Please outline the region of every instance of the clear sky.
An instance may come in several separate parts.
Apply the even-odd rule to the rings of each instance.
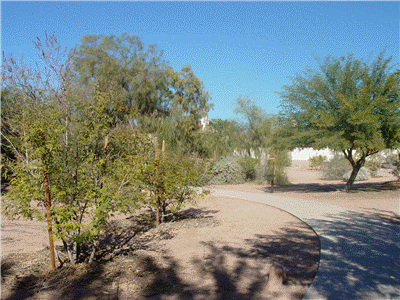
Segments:
[[[279,92],[282,86],[290,83],[290,77],[310,67],[317,68],[312,55],[322,58],[328,55],[339,56],[353,53],[356,58],[367,58],[372,53],[374,57],[382,50],[393,57],[394,62],[399,63],[399,44],[400,2],[209,2],[18,2],[1,1],[1,51],[28,58],[35,57],[33,42],[36,36],[43,38],[46,32],[55,34],[64,45],[75,46],[85,34],[119,35],[124,32],[139,36],[145,44],[156,44],[158,48],[164,50],[164,58],[177,71],[186,64],[190,64],[211,95],[214,108],[209,114],[209,118],[234,119],[232,102],[240,95],[247,95],[268,113],[277,113],[279,109]]]

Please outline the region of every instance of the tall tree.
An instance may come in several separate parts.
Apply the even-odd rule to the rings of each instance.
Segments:
[[[162,51],[158,50],[156,46],[151,45],[146,48],[139,37],[123,34],[119,36],[90,35],[84,36],[73,55],[74,69],[79,80],[86,88],[97,89],[103,92],[111,89],[119,95],[119,101],[111,106],[109,110],[113,113],[115,121],[128,119],[137,125],[142,132],[155,133],[160,129],[168,128],[170,123],[174,123],[177,129],[175,137],[177,141],[170,141],[174,144],[201,151],[201,144],[194,133],[199,128],[198,123],[201,117],[206,116],[211,107],[210,98],[201,81],[196,77],[190,65],[186,65],[179,71],[173,70],[162,57]]]
[[[235,100],[236,107],[234,111],[236,113],[243,116],[245,120],[243,124],[244,130],[246,136],[242,140],[245,145],[244,147],[250,156],[251,150],[256,151],[261,148],[265,148],[269,146],[269,142],[271,138],[272,130],[274,122],[274,117],[268,115],[259,107],[247,96],[242,97],[240,96]]]
[[[165,77],[166,63],[162,58],[162,51],[158,50],[155,45],[151,45],[146,48],[139,37],[122,34],[119,36],[87,35],[82,38],[73,57],[74,67],[80,81],[83,85],[90,86],[96,84],[101,91],[106,91],[111,89],[121,92],[124,99],[124,101],[115,112],[119,112],[117,116],[121,118],[132,110],[141,114],[139,115],[166,114],[165,106],[168,101],[164,96],[166,89],[166,79]]]
[[[292,85],[284,86],[280,95],[282,102],[280,120],[287,130],[285,134],[291,138],[294,146],[312,146],[316,148],[328,147],[342,152],[353,168],[351,175],[346,185],[346,191],[349,191],[360,169],[364,164],[367,157],[376,153],[385,148],[394,148],[400,145],[400,79],[399,72],[394,71],[391,62],[391,58],[385,58],[384,53],[380,53],[374,61],[370,62],[355,58],[350,54],[346,57],[333,58],[329,57],[319,62],[319,71],[308,70],[292,78]]]
[[[209,101],[211,99],[202,82],[194,73],[190,65],[185,65],[178,73],[171,68],[168,69],[168,93],[170,101],[169,110],[171,119],[175,124],[178,130],[178,137],[182,142],[183,146],[190,152],[195,151],[200,153],[204,151],[201,139],[201,135],[197,134],[201,128],[200,123],[200,119],[206,116],[212,105]]]

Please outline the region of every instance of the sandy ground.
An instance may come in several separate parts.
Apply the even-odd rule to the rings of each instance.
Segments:
[[[78,299],[132,299],[132,294],[137,299],[143,298],[150,299],[301,299],[315,275],[318,268],[319,256],[319,240],[313,230],[307,225],[288,213],[269,206],[230,198],[210,196],[198,203],[196,210],[201,212],[204,218],[211,218],[217,221],[217,226],[203,226],[175,229],[173,239],[162,240],[157,246],[160,251],[136,250],[137,254],[146,256],[145,261],[151,261],[151,267],[156,276],[146,281],[144,286],[140,287],[120,279],[117,290],[114,282],[102,283],[100,289],[110,291],[100,296],[90,289],[85,288],[86,294]],[[274,187],[274,194],[284,196],[315,200],[338,205],[373,214],[378,212],[398,216],[400,212],[400,191],[391,185],[383,185],[384,182],[396,180],[387,170],[380,170],[377,177],[366,182],[356,183],[352,193],[343,193],[344,183],[340,181],[322,181],[320,172],[309,168],[307,161],[294,161],[287,171],[291,185],[284,187]],[[11,221],[2,216],[1,225],[1,254],[2,260],[16,253],[32,253],[44,248],[48,243],[45,223],[30,221]],[[271,266],[284,269],[287,274],[287,282],[283,285],[272,286],[267,282]],[[265,193],[271,192],[268,186],[248,183],[241,185],[224,185],[217,188]],[[23,299],[71,299],[71,293],[67,294],[45,289],[43,292],[36,292]],[[18,299],[18,294],[6,287],[2,279],[2,299]]]

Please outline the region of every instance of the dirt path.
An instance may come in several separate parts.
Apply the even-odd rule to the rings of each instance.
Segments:
[[[315,275],[319,260],[319,240],[311,228],[288,213],[269,206],[230,198],[208,196],[196,207],[187,209],[200,213],[201,219],[188,222],[181,222],[183,226],[166,227],[160,231],[149,230],[138,236],[138,241],[123,245],[125,254],[99,265],[80,267],[72,269],[64,268],[50,276],[45,271],[48,265],[48,250],[34,252],[47,246],[46,224],[41,222],[12,221],[2,218],[2,263],[7,262],[2,267],[2,299],[133,299],[247,299],[301,299]],[[275,188],[275,194],[330,203],[391,217],[399,215],[399,191],[390,187],[384,188],[382,182],[394,179],[384,172],[377,174],[381,176],[367,183],[355,184],[354,192],[348,194],[341,192],[344,183],[321,181],[318,171],[310,170],[304,162],[295,162],[288,170],[289,178],[293,185]],[[272,264],[284,266],[288,275],[287,283],[278,290],[267,285],[268,273]],[[218,186],[226,189],[264,193],[269,192],[266,186],[246,184],[234,186]],[[114,234],[129,235],[129,231],[119,228]],[[160,239],[153,236],[165,236]]]

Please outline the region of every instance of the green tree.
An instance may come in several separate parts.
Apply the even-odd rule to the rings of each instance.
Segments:
[[[242,128],[238,122],[234,120],[228,120],[214,119],[216,120],[211,120],[209,125],[206,129],[203,135],[203,140],[205,144],[208,149],[208,153],[214,158],[225,156],[232,153],[236,149],[240,149],[242,146]]]
[[[203,84],[194,73],[190,65],[185,65],[179,72],[175,72],[172,68],[168,68],[168,82],[170,103],[169,110],[171,117],[178,130],[178,138],[189,153],[195,151],[201,154],[204,152],[203,145],[201,141],[201,137],[198,133],[201,128],[200,123],[200,119],[206,116],[212,105],[209,101],[211,99]]]
[[[31,67],[19,62],[11,55],[3,57],[2,72],[2,89],[8,92],[2,97],[2,107],[5,111],[2,115],[2,125],[6,128],[2,133],[2,141],[6,142],[5,147],[9,155],[5,158],[11,170],[10,180],[11,188],[4,206],[9,213],[28,218],[36,217],[41,219],[39,212],[36,208],[32,206],[32,202],[42,204],[46,210],[46,217],[48,225],[51,265],[54,270],[55,266],[53,239],[53,222],[51,214],[52,203],[51,186],[51,175],[55,169],[54,159],[57,155],[59,148],[58,141],[62,128],[56,121],[60,114],[59,108],[55,104],[63,98],[64,89],[68,84],[69,79],[65,72],[68,67],[68,59],[64,60],[63,54],[54,35],[47,36],[44,45],[38,37],[34,43],[39,53],[39,57],[43,64],[41,69]]]
[[[140,132],[155,134],[163,139],[166,134],[166,128],[171,127],[168,123],[172,123],[176,130],[165,138],[171,139],[171,145],[186,148],[187,152],[195,151],[200,152],[204,151],[200,136],[196,132],[198,131],[200,118],[206,115],[211,107],[210,98],[201,81],[197,78],[189,65],[184,66],[181,71],[175,71],[162,58],[162,53],[155,45],[151,45],[146,48],[139,37],[122,34],[120,36],[88,35],[83,37],[72,56],[75,74],[79,82],[92,92],[96,89],[102,92],[112,90],[119,93],[118,102],[112,104],[109,108],[109,112],[116,122],[120,120],[128,120],[139,127]]]
[[[92,250],[90,260],[94,258],[98,238],[108,219],[116,211],[129,211],[146,198],[140,191],[139,177],[143,163],[150,151],[148,139],[140,135],[125,121],[116,118],[122,96],[120,91],[108,90],[102,91],[96,82],[89,88],[79,85],[75,80],[71,64],[71,53],[64,58],[54,35],[46,38],[43,43],[38,39],[36,44],[42,63],[41,68],[32,68],[23,63],[19,63],[11,56],[5,57],[2,68],[3,86],[8,92],[3,98],[2,108],[6,111],[1,120],[8,130],[2,132],[2,139],[7,141],[7,146],[12,155],[8,160],[11,171],[10,190],[3,201],[3,208],[11,217],[42,218],[41,206],[46,208],[49,234],[50,252],[54,251],[52,244],[53,235],[62,241],[72,263],[79,262],[81,246],[90,246]],[[54,269],[54,260],[52,254],[52,265]]]
[[[251,155],[251,150],[256,151],[261,148],[265,148],[268,147],[272,136],[272,130],[274,122],[274,118],[271,116],[269,116],[259,107],[251,100],[247,96],[243,97],[239,96],[235,101],[236,107],[234,112],[244,117],[245,121],[243,125],[245,136],[242,140],[243,145],[249,156]]]
[[[318,149],[326,147],[342,151],[352,167],[352,173],[346,185],[346,192],[350,190],[359,170],[364,164],[367,157],[376,153],[385,148],[394,148],[400,144],[400,79],[399,72],[394,72],[391,63],[391,58],[385,58],[384,53],[380,53],[375,60],[371,62],[355,59],[352,55],[336,58],[328,57],[319,64],[319,71],[307,70],[302,74],[294,76],[292,85],[284,86],[280,95],[282,102],[282,109],[280,117],[281,124],[287,129],[281,132],[291,139],[291,144],[300,147],[311,146]]]
[[[183,156],[179,154],[166,154],[164,140],[162,146],[162,153],[160,158],[158,139],[155,137],[155,149],[154,158],[147,161],[146,165],[143,170],[142,175],[143,188],[151,193],[148,199],[148,203],[156,209],[156,226],[164,222],[167,215],[167,208],[170,208],[170,214],[177,212],[188,202],[194,202],[198,197],[202,197],[209,192],[202,189],[199,193],[197,188],[201,187],[202,183],[202,178],[204,167],[204,162],[187,156]]]
[[[78,76],[79,82],[87,87],[92,87],[96,84],[101,91],[107,91],[111,89],[120,92],[124,100],[114,112],[117,113],[115,117],[123,118],[124,114],[128,114],[133,110],[143,116],[165,114],[169,99],[164,96],[166,92],[166,64],[162,57],[162,51],[158,50],[155,45],[151,45],[146,48],[139,37],[122,34],[120,36],[88,35],[84,36],[81,41],[72,57],[75,70]]]

